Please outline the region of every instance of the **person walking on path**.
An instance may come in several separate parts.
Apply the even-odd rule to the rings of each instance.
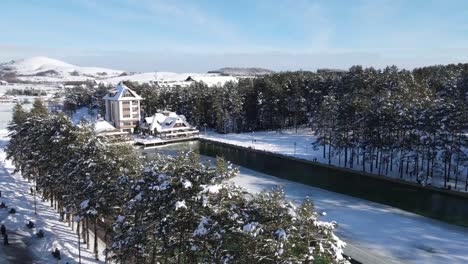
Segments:
[[[6,235],[6,228],[4,224],[2,224],[0,228],[1,235],[4,236]]]
[[[8,234],[5,233],[4,238],[4,244],[5,246],[9,245],[8,238]]]

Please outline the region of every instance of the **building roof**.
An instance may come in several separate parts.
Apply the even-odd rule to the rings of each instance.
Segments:
[[[152,116],[145,118],[145,122],[148,129],[153,131],[154,129],[158,132],[164,132],[178,130],[186,129],[188,128],[193,129],[193,127],[188,123],[183,115],[178,115],[174,112],[170,112],[159,112]],[[176,126],[178,124],[181,126]]]
[[[134,91],[129,88],[125,85],[121,83],[119,83],[116,87],[116,88],[112,90],[102,98],[105,100],[113,100],[117,101],[128,100],[140,100],[144,99],[140,96]]]
[[[99,133],[112,131],[116,131],[117,129],[108,122],[102,119],[99,119],[94,122],[93,121],[94,127],[94,129],[96,133]]]

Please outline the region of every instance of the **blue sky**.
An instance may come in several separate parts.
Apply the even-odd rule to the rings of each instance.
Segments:
[[[0,61],[39,55],[53,57],[77,64],[110,67],[126,70],[139,71],[162,70],[171,71],[204,71],[225,66],[258,66],[279,70],[314,69],[323,67],[336,68],[346,68],[355,64],[379,67],[393,64],[408,68],[424,65],[468,61],[468,1],[458,0],[437,1],[409,0],[330,0],[326,1],[292,0],[180,1],[138,0],[1,0],[0,5]]]

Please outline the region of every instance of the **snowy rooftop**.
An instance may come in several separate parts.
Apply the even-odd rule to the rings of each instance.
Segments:
[[[125,85],[121,83],[117,85],[115,89],[109,92],[103,99],[106,100],[117,100],[115,101],[124,100],[140,100],[144,99],[140,96],[134,91],[129,88]]]
[[[94,127],[94,129],[96,133],[106,132],[110,131],[114,131],[117,129],[108,122],[102,119],[99,119],[94,122],[93,121]]]
[[[186,120],[185,116],[176,114],[175,112],[170,112],[159,112],[152,116],[145,118],[143,126],[146,126],[149,130],[153,131],[156,129],[157,132],[165,132],[174,130],[178,130],[190,128],[193,128]]]
[[[116,131],[117,129],[112,125],[108,122],[103,119],[98,115],[96,110],[94,110],[90,111],[87,107],[83,107],[81,108],[80,108],[72,114],[71,118],[73,125],[77,125],[80,121],[85,120],[91,124],[93,124],[95,132],[99,134],[105,132]]]

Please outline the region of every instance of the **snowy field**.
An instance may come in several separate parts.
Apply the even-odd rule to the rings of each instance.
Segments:
[[[59,220],[59,214],[52,208],[48,202],[44,202],[39,197],[37,200],[37,216],[34,212],[34,197],[28,193],[32,185],[25,180],[19,175],[13,173],[14,167],[6,158],[6,155],[2,147],[0,151],[0,177],[2,196],[0,200],[5,203],[8,207],[16,209],[16,214],[8,214],[7,209],[0,209],[0,222],[6,226],[11,246],[6,247],[0,244],[0,263],[57,263],[50,252],[57,247],[61,251],[62,259],[62,263],[77,263],[78,258],[77,235],[66,223]],[[102,263],[95,260],[92,252],[82,245],[81,255],[82,259],[82,263]],[[0,130],[0,145],[4,147],[8,141],[5,130]],[[43,229],[45,236],[41,239],[37,238],[35,234],[38,229]],[[24,225],[30,220],[35,223],[35,228],[29,229]]]
[[[0,96],[3,96],[9,90],[14,89],[21,90],[30,89],[34,89],[41,90],[47,92],[47,97],[51,97],[60,89],[61,89],[59,85],[36,84],[26,84],[15,83],[15,84],[0,85]],[[22,97],[17,97],[22,99],[25,98],[29,98],[26,96],[20,96]]]
[[[273,131],[236,134],[220,134],[213,132],[200,133],[200,137],[220,142],[280,154],[308,160],[315,160],[321,163],[328,164],[328,146],[326,150],[326,158],[323,158],[323,148],[321,147],[314,149],[312,144],[317,140],[310,129],[299,129],[297,134],[294,130],[285,130],[280,133]],[[331,164],[342,168],[344,164],[344,153],[340,157],[332,153]],[[468,168],[462,168],[461,178],[459,179],[457,191],[464,191],[465,183],[465,178]],[[394,162],[393,169],[386,176],[399,179],[398,166],[398,162]],[[443,177],[435,176],[432,180],[432,186],[443,187]],[[416,181],[415,177],[410,177],[403,174],[403,180],[412,181]],[[354,169],[362,172],[362,165],[355,163]],[[366,164],[366,172],[370,172],[370,163]],[[453,178],[449,185],[454,186]]]
[[[275,177],[241,167],[239,176],[232,179],[235,183],[254,193],[280,185],[284,188],[287,198],[299,203],[307,196],[311,198],[318,212],[326,212],[322,220],[329,221],[335,221],[339,224],[336,233],[341,239],[348,243],[345,253],[364,263],[380,264],[387,263],[424,263],[445,264],[468,263],[468,229],[444,223],[388,206],[332,192]]]

